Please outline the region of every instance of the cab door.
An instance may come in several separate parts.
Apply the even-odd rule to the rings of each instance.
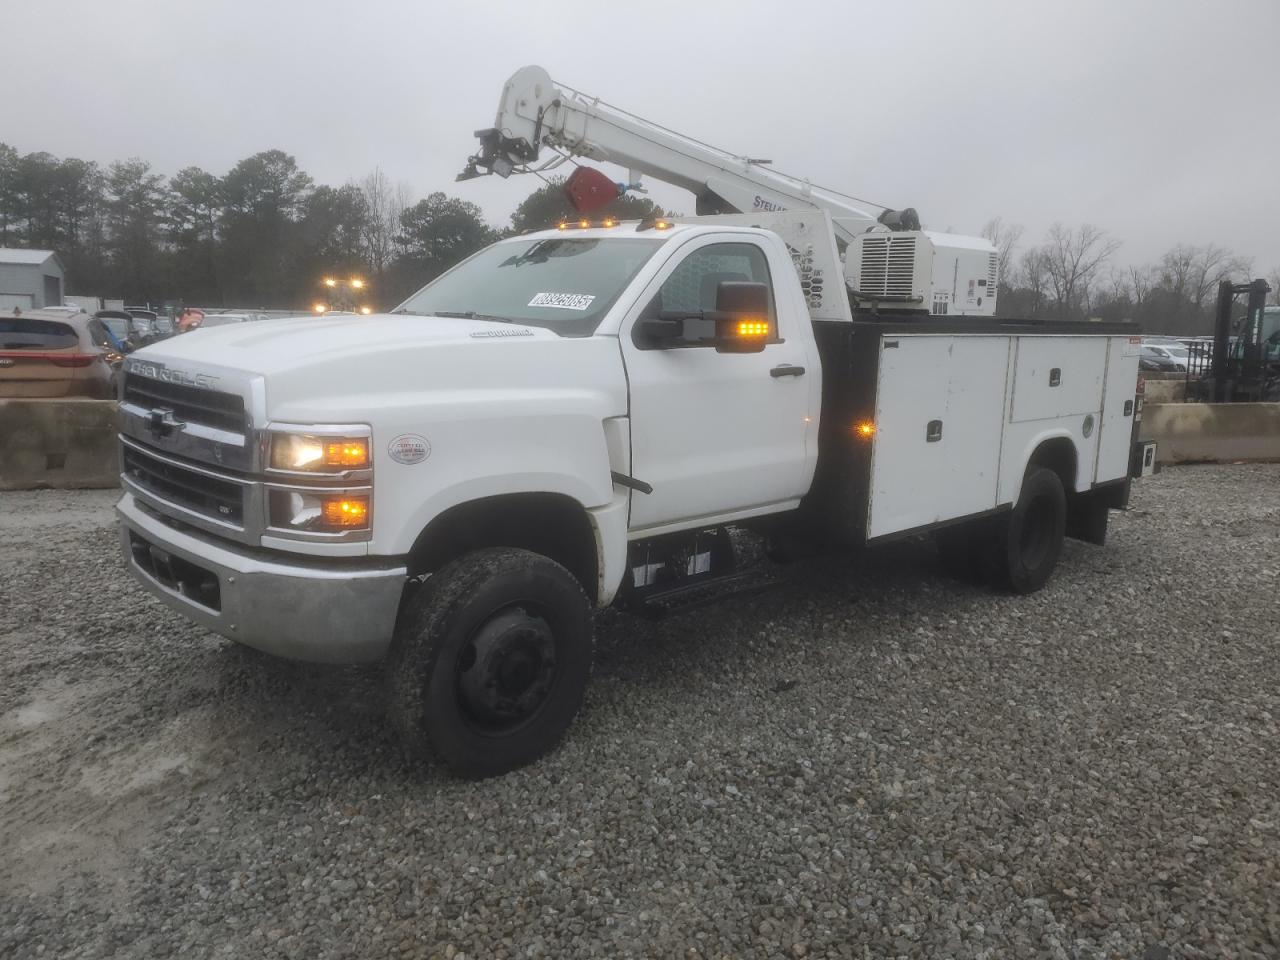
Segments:
[[[752,235],[694,238],[659,272],[619,332],[629,383],[633,476],[652,487],[652,493],[632,493],[630,529],[675,528],[781,510],[796,505],[810,483],[815,460],[820,378],[817,353],[800,292],[783,285],[783,301],[780,305],[773,277],[779,270],[793,270],[792,264]],[[633,335],[635,320],[665,311],[713,310],[720,281],[758,281],[768,285],[771,317],[778,335],[757,353],[717,353],[714,347],[712,323],[696,320],[685,323],[685,345],[656,347]]]

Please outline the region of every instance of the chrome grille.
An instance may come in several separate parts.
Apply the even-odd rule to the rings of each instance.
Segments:
[[[125,376],[123,396],[125,402],[147,409],[167,408],[173,411],[173,415],[179,420],[203,424],[230,432],[242,434],[248,432],[244,400],[240,395],[154,379],[129,372]]]
[[[160,499],[214,520],[243,528],[245,515],[244,484],[174,460],[153,455],[137,445],[126,443],[122,449],[123,467],[126,478],[136,486]]]

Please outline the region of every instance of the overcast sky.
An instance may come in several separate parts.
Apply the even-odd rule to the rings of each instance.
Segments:
[[[0,23],[25,49],[0,101],[0,139],[19,149],[106,162],[138,155],[166,175],[193,164],[219,174],[258,149],[283,148],[318,181],[338,185],[379,167],[420,194],[442,189],[478,203],[493,223],[504,224],[518,200],[538,184],[531,177],[452,182],[474,145],[473,130],[491,125],[503,82],[521,64],[540,63],[557,79],[732,152],[772,158],[780,169],[886,204],[917,207],[929,227],[974,233],[994,214],[1027,227],[1024,243],[1037,241],[1052,222],[1097,224],[1124,241],[1119,260],[1146,263],[1175,242],[1218,243],[1255,258],[1256,275],[1280,264],[1280,52],[1280,0],[1041,0],[916,2],[699,0],[484,2],[285,0],[74,0],[0,0]],[[659,186],[652,195],[664,204],[692,213],[690,196]]]

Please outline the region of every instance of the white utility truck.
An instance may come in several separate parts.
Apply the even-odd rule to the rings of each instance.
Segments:
[[[911,211],[872,216],[843,198],[677,135],[556,84],[539,68],[524,68],[504,89],[498,121],[464,175],[531,170],[541,154],[609,159],[637,171],[690,187],[708,217],[623,223],[589,218],[498,242],[453,268],[386,315],[276,320],[200,331],[141,350],[128,358],[121,396],[121,542],[128,567],[150,591],[203,627],[280,656],[330,662],[387,661],[390,710],[410,745],[471,776],[497,773],[534,759],[557,743],[580,707],[593,653],[593,610],[616,602],[643,612],[666,613],[752,582],[734,567],[729,525],[766,536],[778,557],[807,547],[858,548],[932,531],[947,565],[1019,593],[1041,588],[1057,563],[1064,534],[1102,543],[1109,510],[1127,504],[1140,341],[1129,326],[995,321],[994,251],[984,241],[920,231]],[[571,184],[582,209],[618,190],[605,178],[576,173]]]

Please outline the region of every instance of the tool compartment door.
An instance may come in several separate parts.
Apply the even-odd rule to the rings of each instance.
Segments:
[[[947,520],[993,509],[996,505],[1001,447],[1005,417],[1007,380],[1011,351],[1011,338],[1007,336],[956,336],[949,357],[947,406],[940,443],[944,451],[944,473],[940,520]]]
[[[1096,336],[1024,336],[1017,339],[1011,423],[1060,418],[1098,412],[1102,394],[1108,338]]]
[[[946,371],[950,349],[949,338],[937,336],[889,336],[881,339],[867,539],[936,522],[938,518],[944,460],[942,444],[925,442],[927,422],[944,415],[948,386]]]
[[[1133,436],[1132,432],[1141,339],[1136,337],[1109,337],[1106,371],[1106,381],[1094,482],[1101,483],[1124,478],[1128,472]]]
[[[996,504],[999,457],[1006,396],[1010,341],[1008,336],[887,335],[882,339],[868,530],[868,540],[992,509]]]

